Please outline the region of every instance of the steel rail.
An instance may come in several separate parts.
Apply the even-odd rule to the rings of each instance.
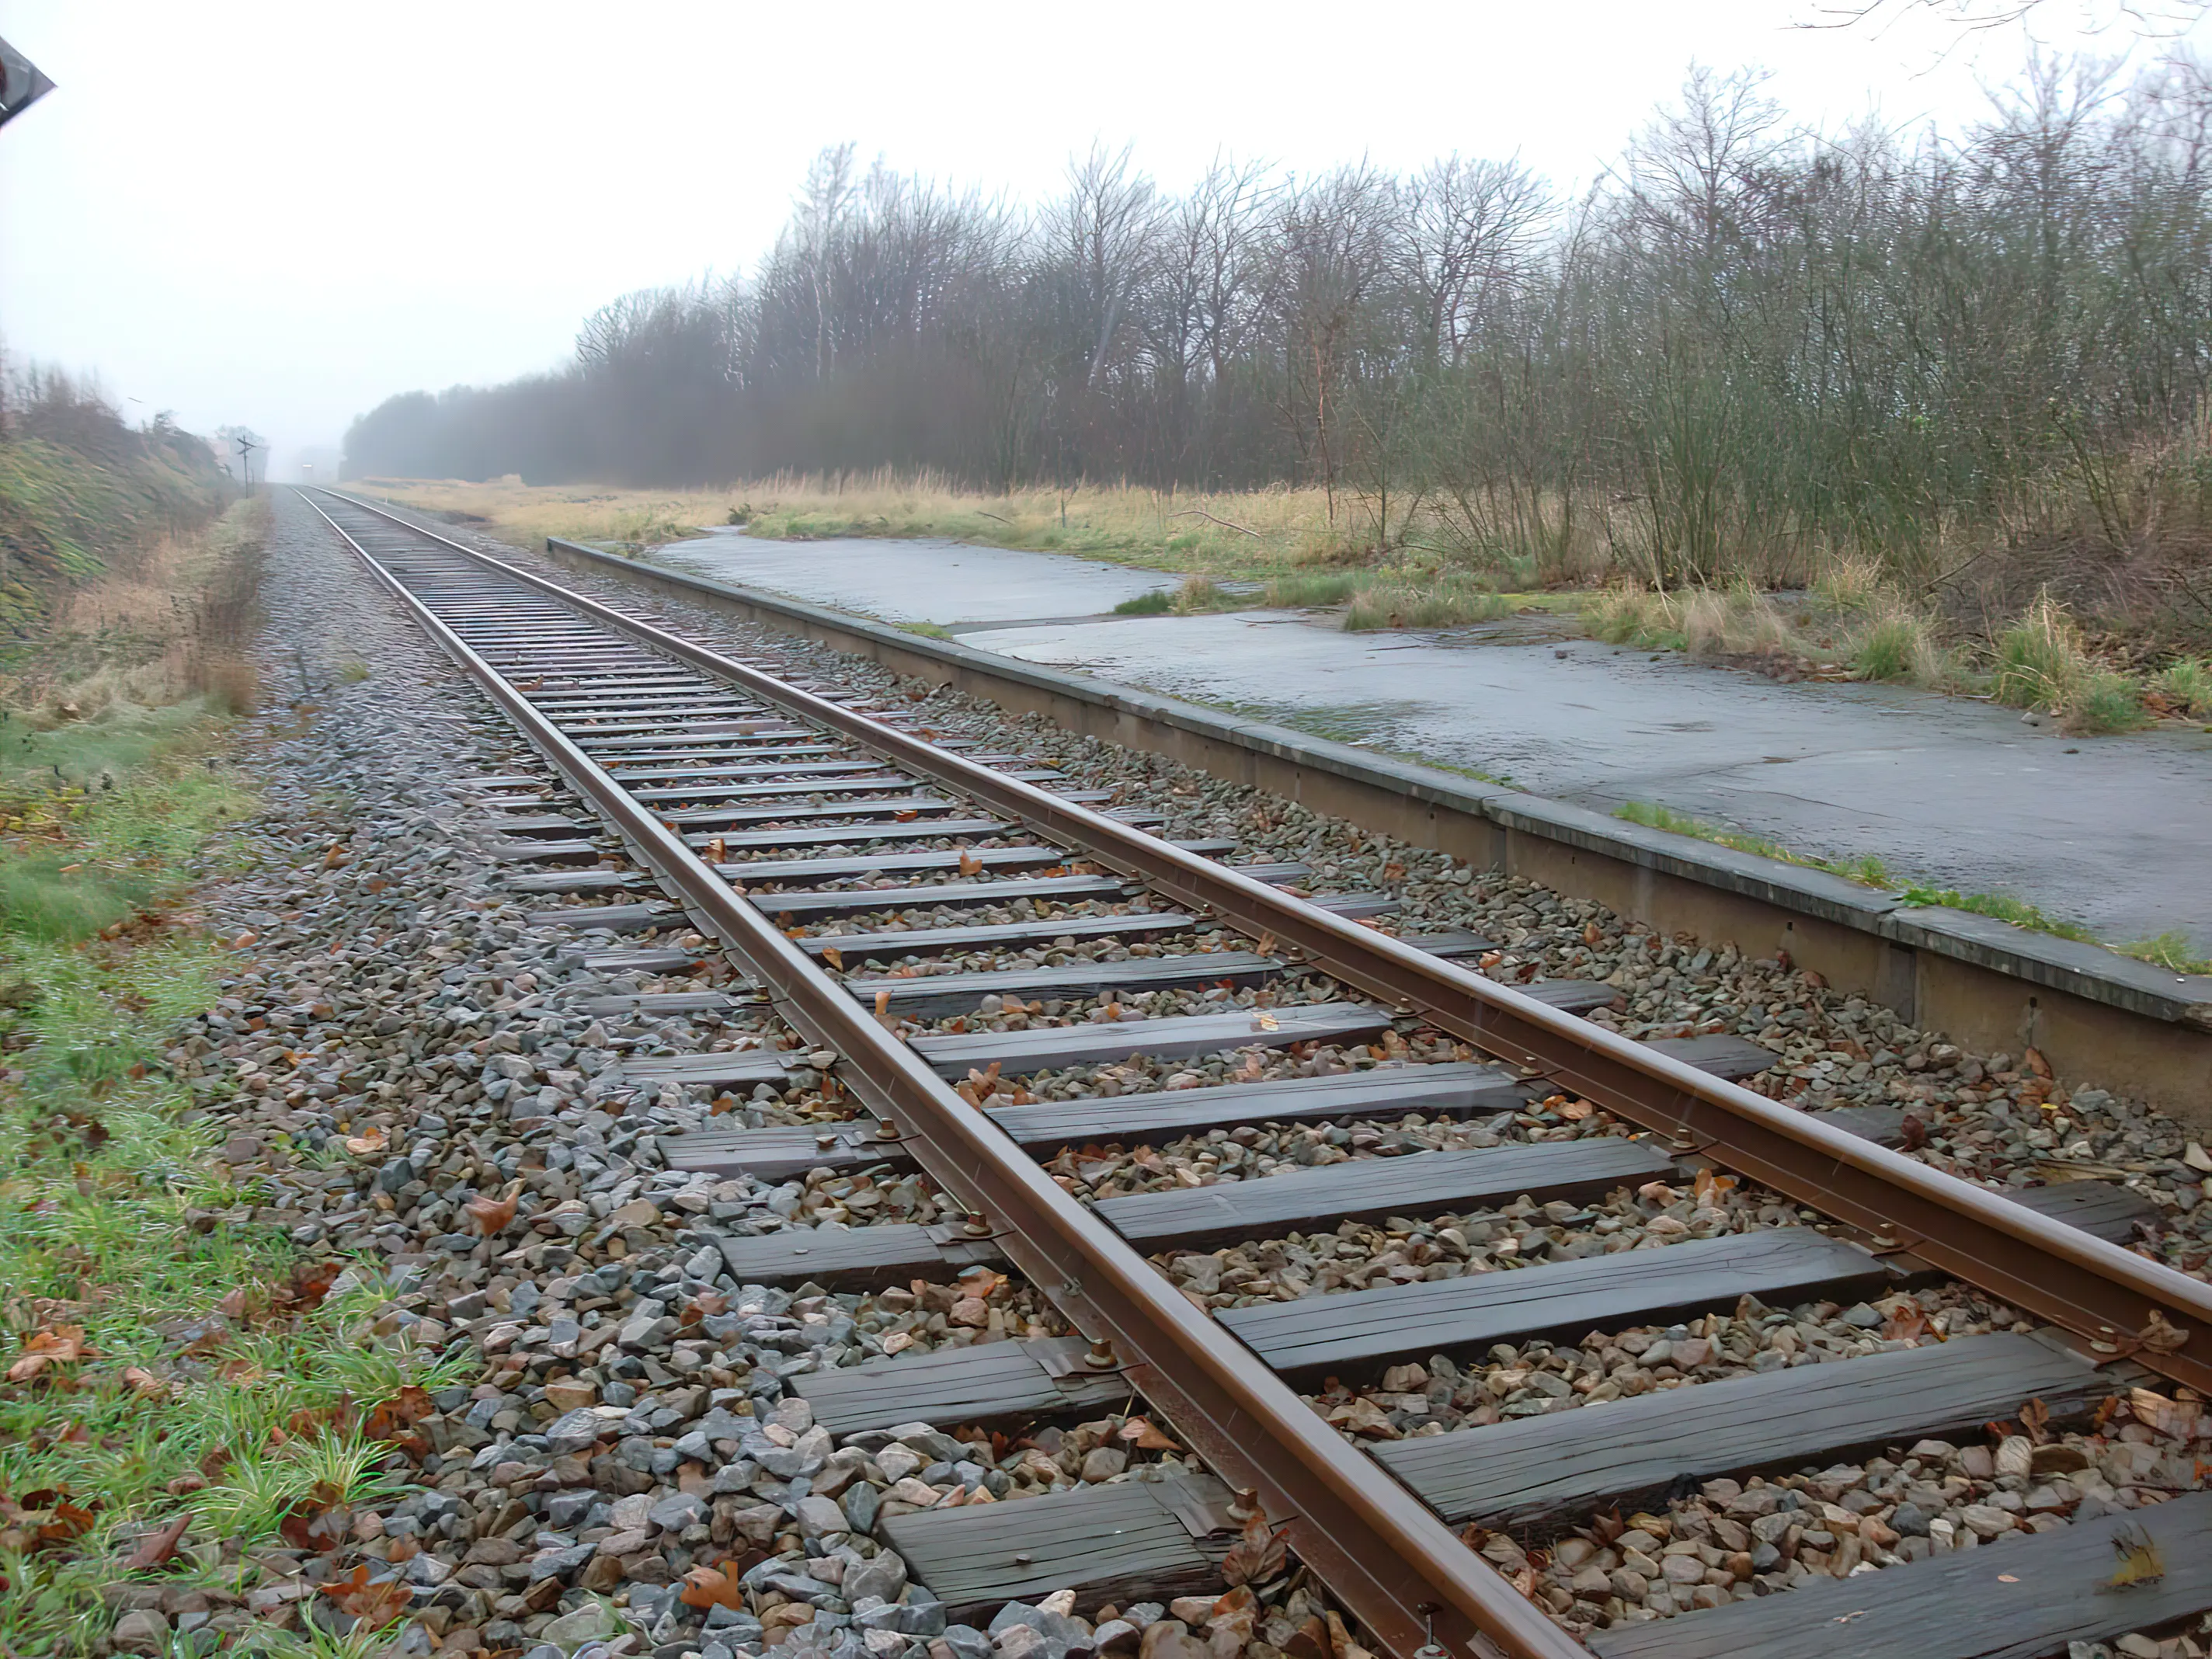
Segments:
[[[1425,1647],[1523,1659],[1587,1659],[1587,1650],[1516,1592],[1391,1475],[1346,1442],[1251,1352],[1206,1315],[969,1105],[578,745],[309,497],[315,508],[426,631],[493,697],[535,747],[590,800],[761,981],[780,1013],[806,1037],[839,1054],[838,1075],[973,1216],[985,1217],[1000,1248],[1090,1337],[1111,1340],[1127,1362],[1117,1367],[1231,1485],[1254,1490],[1294,1550],[1391,1653],[1413,1659]],[[586,611],[586,615],[659,647],[667,635],[337,492],[323,491]],[[743,681],[814,717],[834,706],[746,669]],[[708,672],[740,669],[713,657]]]
[[[2212,1286],[1824,1122],[1818,1118],[1701,1072],[1451,963],[1342,919],[1230,869],[805,692],[532,573],[466,548],[364,501],[340,497],[527,584],[696,667],[732,680],[813,723],[829,726],[906,767],[961,792],[1185,903],[1204,907],[1255,938],[1271,935],[1346,985],[1414,1011],[1442,1029],[1668,1139],[1680,1154],[1702,1153],[1867,1234],[1877,1249],[1917,1259],[2073,1334],[2099,1360],[2125,1357],[2203,1393],[2212,1389]]]

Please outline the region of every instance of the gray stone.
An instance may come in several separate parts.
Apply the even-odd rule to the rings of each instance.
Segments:
[[[539,1632],[544,1641],[568,1650],[587,1642],[603,1639],[614,1634],[614,1622],[606,1604],[595,1598],[572,1612],[556,1618]]]
[[[126,1653],[153,1654],[167,1651],[170,1631],[168,1621],[157,1609],[139,1609],[125,1613],[115,1624],[110,1639],[117,1650]]]
[[[887,1605],[855,1615],[854,1623],[862,1627],[892,1631],[909,1637],[931,1638],[945,1633],[946,1613],[945,1603],[932,1600]]]
[[[904,1563],[897,1554],[885,1548],[867,1561],[848,1565],[841,1585],[846,1600],[855,1602],[868,1595],[877,1596],[888,1602],[896,1601],[908,1580]]]
[[[587,1450],[597,1443],[603,1428],[601,1420],[592,1408],[584,1407],[568,1413],[547,1425],[544,1431],[550,1449],[556,1456]]]
[[[704,1517],[707,1507],[699,1497],[688,1493],[678,1493],[655,1504],[649,1512],[649,1519],[665,1532],[678,1533]]]

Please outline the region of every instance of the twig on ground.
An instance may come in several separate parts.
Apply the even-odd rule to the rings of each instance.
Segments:
[[[1189,509],[1167,516],[1173,518],[1186,516],[1200,516],[1217,525],[1249,536],[1255,539],[1262,539],[1259,533],[1246,527],[1219,518],[1201,509]]]

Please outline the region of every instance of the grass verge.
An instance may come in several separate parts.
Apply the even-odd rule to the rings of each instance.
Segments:
[[[350,1506],[386,1493],[397,1476],[379,1407],[440,1376],[371,1339],[387,1302],[380,1276],[301,1253],[274,1220],[260,1177],[236,1177],[211,1152],[234,1126],[220,1092],[199,1098],[167,1069],[166,1047],[179,1020],[216,1000],[223,957],[186,906],[223,827],[252,809],[254,798],[225,755],[234,685],[190,691],[202,653],[234,653],[250,626],[259,550],[250,511],[177,567],[189,573],[168,636],[144,635],[76,681],[30,670],[37,702],[0,710],[0,1654],[87,1653],[126,1607],[198,1594],[219,1610],[264,1576],[256,1552],[283,1549],[298,1531],[343,1526]],[[270,1628],[252,1639],[267,1656],[347,1651],[354,1638],[301,1638]],[[55,659],[82,665],[81,637],[50,641]],[[179,1641],[176,1652],[212,1650],[220,1631]],[[260,1124],[287,1158],[319,1156]]]
[[[1872,888],[1898,891],[1900,903],[1913,907],[1940,907],[1990,917],[2028,930],[2095,945],[2182,973],[2212,974],[2212,961],[2196,956],[2187,936],[2177,931],[2126,943],[2110,942],[2080,924],[2056,917],[2033,905],[2008,896],[1900,884],[1881,859],[1871,854],[1838,861],[1802,854],[1766,838],[1734,830],[1653,803],[1629,801],[1615,810],[1613,817],[1646,827],[1692,837],[1802,867],[1819,869]]]
[[[1697,838],[1753,855],[1772,859],[1799,866],[1819,869],[1873,888],[1888,888],[1895,884],[1883,860],[1869,854],[1841,862],[1800,854],[1771,840],[1729,829],[1652,803],[1631,801],[1616,809],[1615,817],[1646,827]]]

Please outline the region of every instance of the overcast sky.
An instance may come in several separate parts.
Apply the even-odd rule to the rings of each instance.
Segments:
[[[1122,0],[1110,8],[1015,4],[507,4],[476,0],[340,7],[241,0],[221,8],[107,0],[0,0],[0,32],[59,85],[0,133],[0,337],[13,356],[95,372],[131,416],[167,407],[194,430],[246,422],[276,441],[276,477],[300,446],[337,444],[350,418],[396,391],[502,379],[563,359],[580,316],[623,290],[751,265],[772,240],[811,155],[845,138],[898,167],[1036,197],[1052,191],[1072,150],[1127,141],[1164,185],[1182,185],[1221,148],[1310,171],[1364,155],[1396,169],[1449,152],[1522,158],[1556,180],[1587,179],[1679,85],[1690,62],[1771,68],[1771,92],[1806,120],[1835,125],[1869,109],[1955,125],[1985,106],[1981,85],[2014,75],[2026,50],[2019,29],[1969,34],[1912,9],[1881,26],[1808,33],[1814,0],[1586,0],[1572,7],[1513,1]],[[2126,30],[2084,34],[2083,0],[2050,0],[2035,21],[2046,41],[2111,52],[2134,44]]]

